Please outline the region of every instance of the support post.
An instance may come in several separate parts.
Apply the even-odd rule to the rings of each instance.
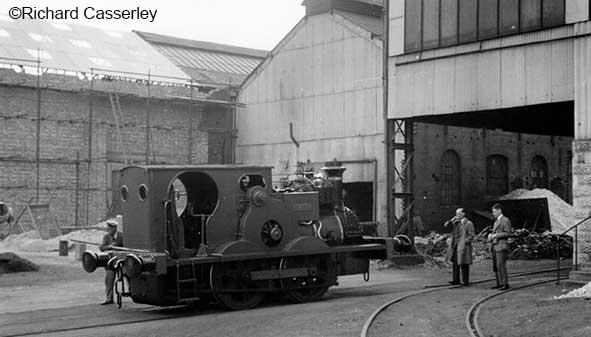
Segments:
[[[413,187],[414,165],[414,129],[413,121],[408,119],[393,120],[393,136],[391,141],[392,155],[392,161],[389,170],[393,170],[393,182],[391,190],[392,194],[391,199],[393,207],[392,211],[394,224],[391,233],[396,234],[412,234],[412,223],[414,215],[414,192]]]

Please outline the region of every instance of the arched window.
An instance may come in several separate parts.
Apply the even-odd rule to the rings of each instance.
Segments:
[[[454,150],[447,150],[442,157],[440,166],[441,168],[441,205],[459,205],[461,197],[460,170],[460,161],[459,156]]]
[[[486,191],[488,196],[496,197],[508,193],[508,160],[505,156],[501,155],[492,155],[487,157],[487,177],[486,181],[487,185]]]
[[[530,176],[532,188],[548,188],[548,166],[546,161],[544,157],[537,155],[532,159],[531,163]]]

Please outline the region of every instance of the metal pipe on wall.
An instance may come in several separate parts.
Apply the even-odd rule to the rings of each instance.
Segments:
[[[39,203],[39,197],[40,175],[40,148],[41,126],[41,89],[40,84],[41,72],[40,63],[39,50],[38,48],[37,67],[37,112],[36,135],[36,179],[35,198],[35,202]]]
[[[89,111],[88,134],[88,144],[87,167],[87,175],[86,198],[86,225],[89,226],[89,219],[90,197],[89,195],[90,191],[90,179],[91,175],[92,153],[92,138],[93,126],[92,128],[93,120],[93,107],[94,85],[94,70],[95,69],[91,68],[91,78],[89,98]]]
[[[193,98],[194,92],[193,81],[191,78],[190,85],[190,96],[189,117],[188,138],[188,165],[192,164],[193,141],[193,122],[194,102]]]
[[[147,92],[148,90],[146,101],[147,106],[146,111],[146,152],[145,156],[146,160],[146,165],[150,165],[150,152],[151,148],[150,143],[150,97],[151,93],[150,82],[151,81],[150,76],[150,71],[148,71]]]
[[[80,153],[81,152],[77,151],[76,164],[75,162],[76,175],[76,179],[75,200],[75,227],[79,227],[79,194],[80,162]]]
[[[387,235],[393,235],[390,230],[392,203],[392,186],[393,180],[391,176],[391,160],[392,162],[390,151],[391,139],[390,126],[388,118],[388,90],[389,86],[388,75],[389,70],[388,66],[389,48],[389,0],[383,0],[383,27],[384,31],[382,40],[383,44],[383,67],[382,71],[383,91],[383,111],[384,145],[385,157],[384,164],[386,167],[386,192],[385,190],[387,207],[386,216],[386,220],[388,231]]]

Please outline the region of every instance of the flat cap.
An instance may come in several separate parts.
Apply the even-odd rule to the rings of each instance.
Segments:
[[[112,227],[116,227],[118,226],[118,222],[113,220],[107,220],[106,224],[108,225],[106,226]]]

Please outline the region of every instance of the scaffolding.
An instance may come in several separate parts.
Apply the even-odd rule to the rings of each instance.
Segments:
[[[19,167],[26,163],[32,163],[34,179],[27,179],[0,187],[0,194],[4,200],[23,203],[33,194],[31,205],[44,205],[48,192],[61,191],[62,205],[70,200],[72,215],[67,217],[76,227],[93,224],[96,219],[96,213],[106,214],[116,199],[116,187],[110,187],[112,171],[131,164],[193,164],[202,154],[194,143],[201,139],[196,133],[222,132],[204,130],[194,120],[196,115],[203,111],[206,104],[223,106],[233,113],[235,104],[235,96],[226,101],[218,99],[208,99],[208,95],[201,90],[202,85],[210,90],[227,85],[220,83],[196,83],[191,79],[155,75],[148,72],[144,74],[91,67],[90,72],[46,68],[40,59],[21,59],[0,57],[0,71],[15,71],[16,77],[8,75],[2,83],[11,88],[11,79],[18,78],[13,85],[19,88],[29,88],[35,95],[31,96],[27,92],[12,98],[16,101],[28,101],[35,107],[34,114],[11,114],[7,111],[0,114],[5,120],[23,120],[34,125],[35,158],[30,158],[18,153],[0,156],[0,163],[6,166]],[[166,126],[167,121],[160,111],[160,120],[154,119],[155,107],[169,104],[181,104],[177,111],[186,110],[188,121],[182,128],[188,131],[181,136],[186,147],[173,151],[161,151],[159,158],[153,132],[174,134],[170,142],[176,142],[178,128]],[[52,153],[48,156],[42,146],[46,140],[44,123],[80,125],[79,130],[86,130],[79,136],[86,140],[73,153]],[[82,110],[65,118],[51,114],[44,114],[45,103],[61,103],[48,96],[58,92],[79,93]],[[121,156],[107,148],[97,151],[96,134],[109,128],[113,129]],[[71,171],[71,183],[60,184],[44,182],[44,174],[55,166],[63,166],[62,171]],[[142,107],[135,110],[145,112],[145,121],[131,120],[128,116],[123,100],[132,104],[144,100]],[[97,209],[97,193],[105,193],[105,209]],[[33,218],[35,211],[44,207],[31,206],[24,210],[23,214]],[[230,138],[235,134],[233,125],[224,125],[223,133]],[[130,143],[140,129],[145,131],[144,141],[135,139],[135,147]],[[104,119],[108,110],[113,122]],[[72,104],[72,98],[67,98],[62,104]],[[227,139],[223,145],[233,144],[233,139]],[[100,183],[101,172],[104,172],[104,185]],[[138,146],[144,146],[144,151],[138,150]],[[225,158],[226,163],[233,158]],[[83,108],[87,100],[87,109]]]

